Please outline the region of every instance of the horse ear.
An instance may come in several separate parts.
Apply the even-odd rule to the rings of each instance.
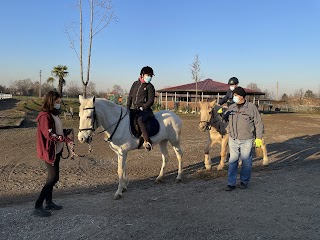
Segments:
[[[93,98],[93,104],[95,101],[95,95]]]
[[[210,104],[211,107],[214,107],[216,102],[214,99]]]
[[[80,105],[83,100],[83,96],[81,95],[79,95],[79,99]]]

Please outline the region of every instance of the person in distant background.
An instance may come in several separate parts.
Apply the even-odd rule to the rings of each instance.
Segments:
[[[132,105],[135,110],[137,110],[138,118],[138,124],[143,136],[144,141],[143,145],[148,152],[152,149],[152,142],[149,137],[145,124],[145,122],[151,115],[152,117],[153,112],[151,108],[154,103],[155,93],[155,89],[151,82],[152,78],[154,75],[153,68],[146,66],[141,69],[139,79],[133,83],[128,96],[127,103],[127,109],[130,109]]]
[[[52,197],[53,188],[59,179],[59,164],[63,148],[64,141],[68,143],[72,141],[63,135],[63,131],[62,122],[59,116],[60,112],[60,107],[61,97],[59,93],[51,91],[45,96],[41,111],[37,117],[37,155],[39,159],[44,160],[48,173],[46,182],[42,189],[40,194],[35,204],[34,214],[38,216],[45,217],[51,216],[52,213],[47,210],[58,210],[62,209],[62,206],[57,205],[53,202]],[[44,209],[43,204],[46,200],[46,206]]]

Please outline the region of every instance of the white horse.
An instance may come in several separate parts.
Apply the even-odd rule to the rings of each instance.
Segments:
[[[79,126],[78,140],[82,143],[90,143],[92,139],[92,135],[96,128],[101,127],[105,130],[106,139],[110,144],[111,149],[118,155],[118,173],[119,181],[118,188],[113,199],[120,199],[122,196],[122,192],[126,190],[128,183],[126,173],[126,160],[128,151],[137,149],[139,145],[139,139],[132,136],[130,130],[130,118],[126,108],[105,99],[95,97],[86,99],[80,95],[79,98],[80,103],[79,112],[80,121]],[[160,111],[154,114],[160,125],[159,133],[150,138],[153,144],[159,144],[162,157],[162,166],[156,181],[161,181],[161,180],[165,174],[166,163],[169,157],[167,147],[168,140],[171,143],[178,159],[178,174],[175,181],[180,182],[182,179],[182,151],[180,145],[180,138],[182,125],[182,121],[175,113],[168,111]]]

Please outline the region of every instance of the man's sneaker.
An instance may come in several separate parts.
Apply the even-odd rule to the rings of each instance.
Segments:
[[[241,189],[247,189],[248,187],[248,185],[242,182],[240,182],[239,187]]]
[[[225,190],[227,191],[231,191],[235,189],[235,186],[228,185]]]
[[[43,206],[39,207],[35,207],[35,208],[33,212],[34,215],[41,217],[48,217],[52,215],[52,213],[43,208]]]
[[[50,202],[48,203],[47,204],[45,208],[47,210],[61,210],[62,208],[63,207],[55,204],[56,203]]]
[[[149,142],[144,142],[144,144],[143,145],[146,150],[149,151],[153,149],[152,144]]]

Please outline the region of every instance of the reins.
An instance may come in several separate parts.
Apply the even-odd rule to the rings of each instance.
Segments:
[[[71,153],[71,157],[70,157],[73,161],[74,157],[85,157],[87,156],[93,151],[92,148],[91,144],[88,143],[89,148],[87,153],[83,155],[78,155],[80,154],[75,153],[74,148],[75,144],[74,143],[74,138],[73,129],[72,132],[72,142],[71,142],[65,145],[68,151],[68,156],[66,157],[67,159],[70,155],[70,151]],[[119,110],[121,110],[119,120],[115,123],[111,125],[107,128],[95,134],[91,134],[94,135],[96,135],[104,132],[108,129],[116,125],[115,128],[110,136],[107,140],[109,142],[111,142],[114,135],[121,121],[127,115],[127,111],[122,117],[122,108]],[[90,128],[79,129],[79,132],[83,131],[90,130],[93,132],[95,132],[95,125],[97,121],[95,107],[91,108],[84,108],[83,110],[93,109],[93,118],[92,127]]]

